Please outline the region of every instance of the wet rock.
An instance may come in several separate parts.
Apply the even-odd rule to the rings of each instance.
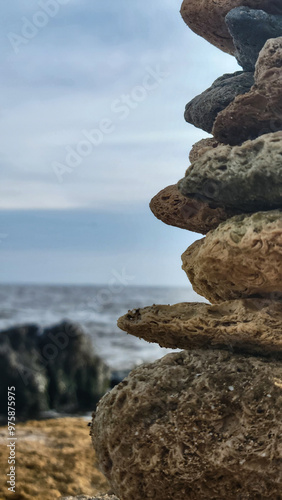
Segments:
[[[225,17],[231,9],[241,6],[246,6],[255,9],[260,9],[270,14],[282,14],[282,5],[280,0],[184,0],[181,9],[181,14],[183,19],[190,29],[220,49],[230,54],[235,54],[235,49],[232,38],[225,22]]]
[[[156,218],[169,225],[199,233],[205,234],[212,229],[214,229],[223,221],[235,215],[239,211],[227,210],[222,207],[215,207],[212,202],[207,201],[198,196],[189,198],[182,195],[179,191],[176,185],[171,185],[159,192],[150,202],[150,208]]]
[[[7,386],[16,386],[17,412],[17,418],[21,419],[32,418],[37,418],[44,412],[51,410],[70,412],[93,410],[97,402],[109,386],[109,369],[99,357],[94,354],[90,340],[78,326],[68,322],[64,322],[42,331],[37,325],[29,325],[19,326],[0,332],[0,393],[1,397],[0,408],[0,414],[7,416]]]
[[[226,16],[225,20],[229,31],[232,37],[235,48],[236,48],[235,55],[239,64],[243,67],[244,71],[254,71],[256,62],[260,51],[268,39],[272,38],[276,38],[282,35],[282,15],[271,15],[261,10],[257,10],[246,7],[238,7],[231,10]]]
[[[79,326],[68,322],[62,322],[61,324],[45,329],[42,335],[38,338],[40,351],[45,354],[47,360],[46,369],[48,376],[49,384],[48,388],[50,401],[50,407],[60,411],[74,412],[80,410],[92,410],[100,398],[106,391],[109,386],[110,370],[105,364],[94,352],[90,339]]]
[[[281,487],[281,448],[279,444],[281,436],[281,391],[282,363],[218,351],[194,351],[184,352],[170,354],[152,364],[142,366],[134,370],[127,379],[117,386],[100,401],[92,425],[92,440],[102,472],[106,475],[114,492],[119,498],[129,500],[159,499],[166,500],[203,500],[212,499],[220,500],[245,498],[265,500],[271,498],[279,498]]]
[[[27,325],[9,329],[1,332],[0,333],[0,417],[7,419],[7,387],[15,387],[16,397],[16,414],[17,418],[37,418],[41,412],[49,409],[48,378],[45,369],[41,362],[37,348],[37,342],[40,331],[36,325]]]
[[[260,212],[250,215],[235,216],[219,225],[217,229],[208,233],[206,237],[191,245],[182,256],[183,268],[191,282],[195,291],[213,303],[219,303],[223,301],[249,297],[282,298],[282,211]]]
[[[269,210],[282,207],[282,165],[281,161],[282,151],[282,131],[262,136],[253,141],[248,141],[240,146],[220,146],[208,150],[187,169],[186,176],[178,184],[180,192],[189,199],[195,195],[204,197],[219,206],[223,206],[247,212],[253,212],[259,210]]]
[[[158,343],[161,347],[186,349],[225,349],[235,352],[241,352],[265,356],[273,355],[282,360],[282,302],[262,299],[243,299],[223,302],[218,305],[213,305],[202,303],[181,303],[173,305],[155,305],[131,311],[118,320],[118,327],[130,334],[150,342]]]
[[[186,105],[184,117],[187,122],[211,134],[214,122],[219,112],[223,110],[234,100],[236,96],[248,92],[254,83],[254,77],[252,72],[237,72],[232,74],[226,74],[216,80],[211,87],[195,98]]]
[[[233,102],[217,115],[212,132],[217,139],[219,141],[233,145],[240,144],[248,139],[254,139],[263,134],[276,131],[282,129],[282,66],[281,62],[282,58],[282,37],[274,39],[268,40],[264,47],[260,53],[256,66],[255,77],[255,84],[250,91],[243,95],[236,97]]]

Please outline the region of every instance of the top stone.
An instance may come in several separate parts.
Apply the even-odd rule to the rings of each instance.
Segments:
[[[190,29],[203,38],[223,51],[233,55],[236,51],[232,38],[225,22],[225,18],[229,11],[237,7],[243,6],[252,8],[262,10],[270,14],[282,14],[282,0],[184,0],[181,9],[181,14],[183,19]]]
[[[272,15],[268,14],[262,10],[257,10],[246,7],[239,7],[231,10],[227,15],[225,19],[228,29],[233,39],[233,42],[236,49],[235,55],[239,64],[242,66],[245,71],[254,71],[257,60],[260,52],[267,40],[280,37],[282,34],[282,15]]]

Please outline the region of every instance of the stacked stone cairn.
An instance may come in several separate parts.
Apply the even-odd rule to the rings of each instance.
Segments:
[[[202,140],[194,146],[190,154],[191,163],[184,178],[176,185],[167,187],[152,199],[151,208],[155,216],[167,224],[207,235],[187,248],[182,257],[183,268],[196,291],[211,303],[182,303],[174,305],[155,305],[131,311],[118,320],[119,327],[128,333],[165,347],[183,349],[151,364],[139,367],[100,401],[92,423],[92,439],[101,467],[119,500],[245,500],[282,499],[282,192],[282,0],[184,0],[181,10],[182,17],[192,30],[220,49],[236,57],[243,71],[221,76],[210,88],[186,105],[185,120],[212,134],[212,138]]]

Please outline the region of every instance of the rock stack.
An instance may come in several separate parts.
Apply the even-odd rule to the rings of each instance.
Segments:
[[[212,303],[183,303],[170,306],[156,305],[131,311],[117,321],[120,328],[131,334],[165,347],[185,349],[151,364],[139,367],[101,400],[92,424],[92,439],[101,467],[116,495],[122,500],[253,500],[282,500],[282,186],[282,0],[184,0],[181,11],[184,20],[192,30],[222,50],[235,56],[243,71],[220,77],[208,90],[188,103],[184,114],[187,121],[211,133],[213,137],[196,143],[190,154],[191,163],[184,178],[178,184],[165,188],[151,201],[151,208],[156,217],[168,224],[207,235],[188,248],[182,257],[183,267],[195,290]]]

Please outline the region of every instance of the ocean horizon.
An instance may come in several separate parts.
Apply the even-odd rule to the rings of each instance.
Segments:
[[[119,317],[131,309],[140,308],[154,304],[172,304],[180,302],[195,302],[205,300],[195,293],[191,287],[161,286],[128,285],[121,283],[103,284],[105,285],[53,284],[0,284],[0,291],[1,304],[0,311],[0,330],[23,324],[36,324],[42,327],[51,326],[65,320],[79,324],[90,337],[96,353],[109,365],[112,370],[129,370],[145,362],[152,362],[173,350],[161,348],[156,344],[151,344],[127,334],[119,329],[116,324]]]

